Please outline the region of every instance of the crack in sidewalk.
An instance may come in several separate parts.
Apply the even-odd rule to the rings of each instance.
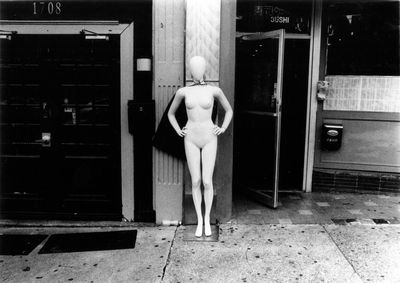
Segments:
[[[160,282],[162,282],[164,278],[166,271],[168,264],[169,266],[171,253],[173,247],[179,225],[178,225],[175,230],[174,235],[172,239],[168,254],[166,262],[163,268],[163,270],[161,280]]]
[[[332,241],[343,256],[348,263],[352,268],[354,272],[358,277],[361,281],[362,283],[363,281],[360,275],[357,271],[354,266],[349,259],[344,253],[335,240],[329,232],[324,225],[321,225],[329,237]]]

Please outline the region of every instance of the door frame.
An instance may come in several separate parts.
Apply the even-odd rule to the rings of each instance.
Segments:
[[[129,100],[134,98],[134,83],[133,79],[134,63],[134,23],[125,24],[121,24],[117,21],[0,21],[0,34],[12,35],[13,34],[35,34],[46,35],[56,34],[60,35],[77,34],[81,34],[84,29],[88,35],[108,35],[106,34],[120,35],[120,109],[121,161],[121,195],[122,215],[123,219],[130,221],[134,221],[134,169],[133,146],[133,138],[128,131],[128,109],[127,105]]]
[[[322,4],[322,0],[313,0],[312,2],[311,23],[310,34],[305,34],[285,33],[285,39],[310,39],[309,50],[308,87],[307,96],[306,126],[305,133],[304,161],[303,166],[303,173],[302,192],[312,192],[312,178],[314,162],[314,154],[316,134],[316,116],[317,108],[316,91],[317,93],[316,85],[320,76],[320,64],[321,42],[321,38]],[[235,37],[240,37],[242,36],[256,34],[255,32],[236,32],[236,28],[232,33],[235,33]],[[231,56],[231,60],[235,61],[235,58]],[[230,43],[235,45],[235,42]],[[236,5],[236,0],[234,1]]]
[[[303,192],[312,192],[312,180],[316,139],[317,115],[318,102],[317,101],[317,83],[320,77],[321,44],[322,24],[322,14],[323,0],[313,0],[311,21],[311,25],[309,65],[308,93],[307,100],[307,107],[306,134],[303,173]]]

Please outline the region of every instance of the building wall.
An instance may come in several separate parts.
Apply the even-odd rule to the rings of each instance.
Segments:
[[[400,191],[400,112],[396,112],[398,108],[399,87],[397,85],[398,77],[366,77],[340,76],[341,83],[336,82],[339,78],[325,77],[333,83],[326,101],[318,107],[316,127],[316,139],[313,182],[313,190],[329,190],[333,189],[357,191],[369,190],[374,191]],[[324,123],[343,124],[342,146],[339,150],[331,151],[325,151],[321,149],[321,128]],[[370,84],[370,80],[387,82],[382,88],[375,84]]]
[[[235,27],[236,16],[235,1],[225,0],[209,0],[205,1],[181,0],[159,0],[154,2],[154,50],[155,82],[154,97],[156,101],[156,122],[158,123],[170,98],[176,90],[187,83],[191,83],[191,79],[187,64],[192,56],[199,55],[204,57],[208,64],[206,75],[206,82],[212,85],[220,86],[233,106],[234,66]],[[183,214],[184,202],[192,206],[191,186],[190,175],[185,163],[155,149],[154,154],[154,206],[156,210],[156,222],[160,223],[164,220],[184,220],[186,224],[195,220]],[[214,201],[213,215],[221,221],[229,219],[231,211],[232,173],[232,127],[229,127],[223,136],[219,137],[218,155],[214,175],[214,186],[216,197]],[[223,115],[223,109],[219,109],[219,113]],[[225,53],[221,52],[224,47]]]
[[[318,124],[328,123],[343,124],[344,128],[342,147],[337,151],[323,151],[318,147],[315,166],[319,168],[329,168],[389,172],[400,172],[400,130],[400,77],[394,76],[326,76],[325,78],[331,85],[326,99],[321,106]]]
[[[315,137],[315,152],[313,182],[313,190],[329,190],[333,189],[350,190],[368,190],[377,191],[381,190],[400,191],[400,185],[400,77],[396,75],[373,75],[369,74],[347,75],[326,75],[327,69],[327,50],[328,44],[327,23],[323,20],[322,27],[320,75],[318,79],[330,81],[330,85],[327,98],[324,102],[319,102],[318,106]],[[321,128],[323,123],[343,124],[344,129],[341,149],[333,151],[326,151],[321,149]],[[328,19],[326,7],[324,6],[323,19]]]

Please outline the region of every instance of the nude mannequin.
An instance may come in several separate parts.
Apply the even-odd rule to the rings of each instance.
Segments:
[[[206,236],[211,236],[210,215],[213,199],[213,186],[212,179],[216,157],[217,149],[217,136],[223,133],[229,125],[233,115],[233,111],[226,97],[220,88],[208,85],[204,81],[204,76],[206,68],[206,62],[204,58],[199,56],[194,56],[190,61],[189,65],[194,84],[190,86],[181,88],[178,90],[168,112],[168,119],[178,135],[184,138],[185,153],[192,182],[192,194],[197,217],[197,226],[195,234],[196,237],[201,237],[203,233],[203,217],[201,209],[202,196],[200,187],[201,181],[203,181],[204,191],[205,211],[204,220],[204,232]],[[223,123],[221,127],[215,126],[211,119],[214,99],[217,99],[225,110],[225,115]],[[183,99],[188,117],[188,123],[181,129],[176,119],[175,113]]]

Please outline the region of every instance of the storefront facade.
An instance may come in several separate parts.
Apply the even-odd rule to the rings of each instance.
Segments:
[[[276,206],[278,202],[276,193],[280,182],[296,191],[311,190],[310,173],[303,167],[312,160],[313,147],[306,133],[313,130],[305,127],[316,127],[311,122],[310,112],[306,109],[316,108],[316,101],[309,98],[316,94],[309,86],[311,79],[318,80],[318,76],[310,66],[319,64],[312,59],[318,43],[318,32],[315,28],[315,5],[311,2],[303,4],[293,3],[257,3],[250,1],[190,1],[182,2],[181,15],[183,25],[177,25],[172,21],[177,21],[176,6],[162,1],[155,3],[155,42],[160,43],[159,36],[170,39],[170,43],[166,42],[160,53],[174,55],[163,50],[178,51],[185,46],[185,60],[196,54],[204,56],[209,64],[209,72],[206,81],[211,84],[219,85],[235,109],[233,124],[224,135],[219,138],[218,156],[214,178],[215,197],[214,212],[214,219],[223,222],[230,219],[233,195],[245,191],[249,187],[265,186],[269,190],[252,190],[251,192],[272,206]],[[177,220],[192,224],[195,220],[191,197],[190,178],[183,162],[156,151],[155,172],[155,202],[157,222],[165,220]],[[157,78],[162,82],[166,75],[161,68],[157,71],[158,61],[157,52],[161,46],[155,45],[156,106],[159,94],[163,99],[165,94],[156,92],[160,89]],[[178,87],[183,85],[184,75],[188,81],[189,75],[184,73],[184,61],[181,61],[176,74],[177,81],[169,83]],[[282,100],[290,100],[287,107],[271,107],[274,88],[280,93]],[[254,45],[268,46],[268,51],[255,60],[251,60],[250,53],[254,54]],[[178,40],[174,36],[176,27],[185,27],[185,36]],[[275,75],[263,86],[259,77],[269,73]],[[243,40],[243,37],[257,37],[257,32],[266,38]],[[291,91],[299,92],[298,97],[288,96]],[[166,176],[173,179],[163,183],[159,182]],[[299,115],[295,124],[290,120]],[[246,70],[240,74],[240,65]],[[172,96],[173,92],[169,86],[170,91],[167,95]],[[160,108],[164,109],[168,98]],[[269,57],[274,64],[268,65]],[[247,78],[246,73],[255,74]],[[167,75],[171,75],[170,67]],[[285,85],[284,81],[292,81]],[[277,141],[278,134],[281,142]],[[290,160],[294,156],[294,163]],[[260,60],[266,63],[259,64]],[[278,151],[277,144],[281,147]]]
[[[7,218],[81,220],[154,221],[154,211],[152,207],[152,183],[151,144],[143,147],[142,136],[135,145],[128,118],[128,101],[152,104],[152,85],[147,74],[137,71],[136,59],[152,57],[152,2],[100,1],[1,1],[1,115],[1,218]],[[143,189],[134,191],[136,186]]]
[[[321,78],[331,83],[326,100],[318,104],[316,127],[316,137],[321,136],[324,123],[343,126],[342,146],[337,150],[325,150],[320,138],[316,143],[315,150],[313,189],[328,191],[332,189],[351,191],[368,191],[372,192],[387,191],[399,191],[400,134],[399,113],[400,86],[399,57],[399,1],[378,1],[347,3],[343,1],[329,1],[324,6],[322,13],[322,26],[324,27],[321,40]]]
[[[345,1],[263,1],[188,1],[171,4],[166,1],[155,2],[155,100],[165,98],[165,89],[169,89],[166,97],[171,97],[175,88],[181,87],[188,75],[184,74],[185,60],[177,59],[175,52],[184,52],[186,61],[194,54],[205,56],[210,65],[209,82],[220,86],[234,106],[234,123],[219,140],[219,151],[214,180],[216,191],[214,217],[223,222],[230,219],[233,195],[246,187],[262,185],[263,168],[271,171],[269,176],[278,181],[278,191],[299,191],[308,192],[324,190],[371,191],[398,191],[400,187],[399,179],[400,159],[398,152],[400,137],[399,120],[399,69],[392,66],[381,67],[381,72],[373,67],[360,66],[355,74],[334,72],[334,61],[341,61],[336,47],[336,58],[328,58],[329,51],[335,55],[335,46],[331,46],[332,20],[341,13],[350,25],[354,16],[354,26],[360,14],[371,31],[378,32],[375,27],[381,24],[370,11],[391,11],[383,25],[391,26],[387,50],[374,46],[383,53],[390,51],[386,59],[381,56],[379,60],[398,62],[398,1],[355,1],[346,5]],[[251,57],[261,50],[245,47],[254,35],[264,37],[256,40],[266,40],[272,31],[285,30],[281,95],[282,103],[279,162],[269,166],[262,163],[263,158],[275,159],[262,146],[274,149],[274,144],[257,131],[264,131],[271,136],[277,133],[256,117],[266,115],[270,88],[257,82],[258,76],[268,77],[268,67],[251,63]],[[155,204],[158,224],[165,220],[177,220],[192,224],[195,220],[191,205],[190,178],[183,162],[155,151]],[[326,137],[322,132],[325,126],[338,127],[342,139]],[[370,104],[361,100],[373,100],[363,93],[371,92],[375,94],[382,90],[386,93]],[[257,192],[256,197],[267,202],[274,185],[269,184],[270,192]],[[351,80],[353,84],[353,93],[342,94],[342,89]],[[318,87],[318,81],[326,81],[331,84],[327,90]],[[365,54],[353,66],[369,60],[371,54]],[[257,75],[246,77],[246,71],[259,68]],[[167,72],[162,69],[173,65],[177,68],[173,79],[170,67]],[[372,38],[359,43],[359,47],[377,40]],[[159,108],[158,119],[166,105],[168,98]],[[280,174],[273,176],[271,169],[277,167]],[[264,88],[264,98],[256,93]],[[247,180],[258,179],[259,183],[253,184]],[[170,75],[168,84],[163,80]],[[383,89],[376,88],[383,82]],[[166,43],[160,38],[169,38]],[[336,130],[329,133],[336,135]]]
[[[234,109],[234,122],[219,139],[218,154],[214,176],[213,222],[230,220],[234,196],[249,194],[272,207],[278,206],[278,192],[307,192],[336,189],[359,190],[399,190],[400,156],[400,99],[399,70],[390,63],[398,60],[398,54],[391,49],[383,50],[388,56],[361,67],[366,54],[348,64],[337,64],[347,49],[346,42],[353,44],[352,55],[344,58],[350,62],[357,52],[358,19],[371,23],[370,30],[381,24],[373,20],[372,10],[395,11],[398,1],[378,1],[374,7],[362,0],[351,6],[343,1],[315,1],[157,0],[153,1],[71,1],[65,2],[1,1],[1,42],[2,52],[1,59],[2,85],[1,104],[2,110],[1,193],[2,219],[18,213],[26,218],[120,220],[153,222],[194,223],[195,217],[192,202],[190,178],[185,162],[151,147],[151,136],[175,91],[191,81],[185,63],[194,55],[204,56],[208,63],[206,82],[221,87]],[[398,48],[398,13],[388,15],[385,24],[393,33],[389,45]],[[331,85],[325,90],[317,87],[319,81],[328,81]],[[374,42],[363,34],[363,42]],[[224,113],[219,109],[219,122]],[[387,65],[376,67],[383,60]],[[341,37],[344,29],[348,38]]]

